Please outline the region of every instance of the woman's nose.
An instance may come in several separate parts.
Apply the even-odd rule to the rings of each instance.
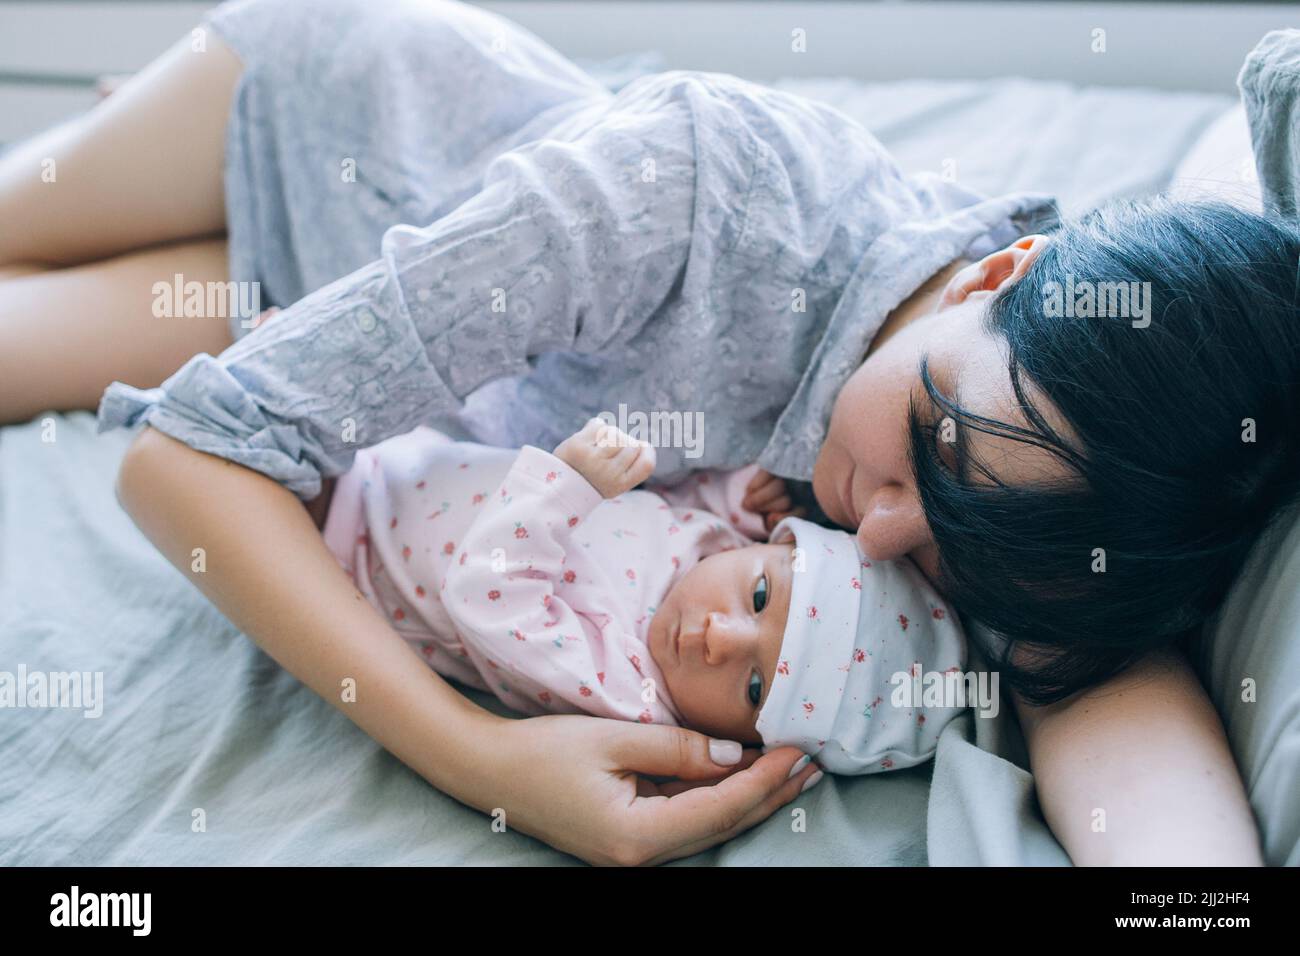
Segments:
[[[932,534],[916,493],[895,483],[881,487],[870,499],[857,532],[857,540],[865,555],[872,560],[897,560],[932,542]]]

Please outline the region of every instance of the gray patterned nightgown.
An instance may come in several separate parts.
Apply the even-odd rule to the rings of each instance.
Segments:
[[[1048,197],[1020,194],[990,200],[935,177],[904,177],[871,133],[830,107],[721,74],[677,71],[641,77],[612,94],[536,37],[483,9],[437,0],[281,2],[246,0],[215,9],[205,21],[245,63],[227,130],[225,179],[232,279],[260,283],[262,305],[279,304],[285,311],[217,356],[196,355],[156,390],[111,384],[99,405],[99,430],[145,422],[192,446],[263,472],[305,499],[316,497],[322,478],[346,471],[357,448],[455,415],[475,439],[492,444],[552,447],[593,414],[619,410],[700,413],[704,434],[698,458],[681,448],[660,448],[657,477],[668,481],[696,468],[733,468],[756,461],[776,475],[808,480],[838,390],[860,362],[884,317],[946,263],[1005,245],[1053,214]]]

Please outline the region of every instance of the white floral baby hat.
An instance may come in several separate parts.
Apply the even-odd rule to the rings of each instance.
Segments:
[[[789,614],[775,676],[756,725],[767,749],[791,744],[812,755],[826,771],[841,774],[864,774],[914,766],[933,756],[941,728],[963,711],[964,699],[939,691],[943,674],[949,688],[960,682],[967,644],[956,616],[911,561],[870,561],[862,555],[852,534],[787,517],[772,531],[771,542],[795,541]],[[927,680],[933,692],[923,692]]]

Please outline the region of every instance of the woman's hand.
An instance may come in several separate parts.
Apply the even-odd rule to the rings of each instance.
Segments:
[[[505,811],[505,824],[592,863],[630,865],[655,864],[697,853],[742,833],[797,797],[803,788],[821,779],[821,771],[795,748],[784,747],[763,755],[730,742],[712,741],[715,755],[736,761],[729,769],[710,757],[710,738],[686,729],[573,715],[556,715],[504,721],[495,727],[489,744],[498,767],[491,773],[495,782],[480,788],[490,804],[475,801],[485,812]],[[677,779],[656,783],[648,777]]]
[[[793,509],[793,504],[784,479],[759,469],[747,486],[745,495],[741,503],[742,507],[763,517],[766,530],[770,533],[781,520],[789,516],[801,517],[806,513],[804,508]]]

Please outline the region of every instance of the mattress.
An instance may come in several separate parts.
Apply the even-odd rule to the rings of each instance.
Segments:
[[[928,171],[951,176],[970,188],[992,195],[1021,190],[1042,191],[1056,196],[1065,215],[1077,214],[1113,198],[1144,196],[1166,187],[1177,165],[1200,135],[1235,104],[1236,98],[1214,94],[1074,86],[1070,84],[1007,78],[989,81],[945,82],[919,80],[872,84],[843,79],[794,79],[777,82],[776,87],[826,102],[866,125],[890,150],[907,172]]]

